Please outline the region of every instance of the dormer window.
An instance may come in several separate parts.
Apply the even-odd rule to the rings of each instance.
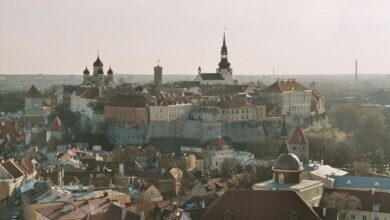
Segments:
[[[378,212],[380,211],[380,204],[373,204],[372,210]]]
[[[233,215],[231,210],[230,209],[226,209],[223,213],[223,220],[233,220]]]
[[[294,209],[290,214],[290,220],[298,220],[298,215],[296,211]]]
[[[357,207],[357,202],[353,200],[351,201],[349,201],[349,207],[351,210],[355,210]]]

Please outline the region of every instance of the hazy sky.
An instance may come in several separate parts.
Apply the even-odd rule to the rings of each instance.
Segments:
[[[159,58],[166,74],[196,74],[199,64],[204,72],[214,72],[219,61],[223,32],[225,27],[230,62],[235,74],[271,74],[274,66],[277,74],[337,74],[354,73],[354,59],[359,59],[359,71],[365,73],[390,73],[390,0],[267,0],[224,0],[203,1],[199,0],[136,0],[0,0],[0,74],[24,74],[28,73],[63,74],[81,74],[86,64],[91,68],[97,54],[98,48],[106,71],[111,63],[114,72],[129,74],[152,74],[154,66]]]

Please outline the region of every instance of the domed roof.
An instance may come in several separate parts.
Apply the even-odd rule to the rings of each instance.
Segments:
[[[274,169],[279,170],[296,170],[298,171],[303,169],[302,165],[299,159],[295,154],[289,153],[283,153],[276,159]]]
[[[88,75],[90,74],[89,70],[87,68],[87,66],[83,72],[83,74]]]
[[[103,64],[100,59],[98,55],[97,59],[93,64],[94,67],[102,67],[103,65]]]
[[[96,72],[100,75],[103,75],[104,73],[102,69],[100,69]]]
[[[113,70],[110,68],[112,67],[110,67],[107,73],[107,74],[112,75],[113,74]]]
[[[209,142],[209,144],[205,147],[209,150],[216,151],[231,150],[232,148],[226,141],[226,140],[221,137],[218,137]]]

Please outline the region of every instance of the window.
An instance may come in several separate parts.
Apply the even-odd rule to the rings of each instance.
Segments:
[[[367,220],[367,216],[363,215],[362,218],[362,220]]]
[[[298,215],[294,209],[290,214],[290,220],[298,220]]]
[[[351,219],[356,219],[355,215],[353,214],[351,214]]]
[[[228,209],[224,211],[223,214],[223,219],[226,220],[232,220],[233,219],[232,212],[230,209]]]
[[[373,204],[372,210],[378,212],[379,212],[380,208],[380,204]]]
[[[278,180],[280,180],[278,182],[283,184],[284,182],[284,175],[283,174],[279,174],[279,176]]]
[[[351,210],[355,210],[357,206],[357,202],[353,200],[354,201],[349,201],[349,207]]]
[[[379,217],[375,216],[374,215],[374,220],[379,220]]]

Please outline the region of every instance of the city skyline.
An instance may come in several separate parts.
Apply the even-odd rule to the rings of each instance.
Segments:
[[[104,1],[51,1],[43,0],[31,2],[27,1],[16,2],[6,0],[0,10],[0,50],[0,74],[82,74],[86,64],[91,69],[99,49],[106,72],[111,64],[115,73],[124,74],[153,74],[153,67],[161,60],[160,64],[164,67],[163,74],[175,74],[196,75],[198,66],[205,72],[214,72],[218,65],[223,34],[225,30],[230,63],[235,75],[271,75],[274,67],[276,75],[337,74],[354,74],[354,61],[359,59],[359,73],[375,73],[386,74],[390,72],[390,66],[387,65],[390,45],[386,43],[390,36],[390,31],[385,25],[390,22],[388,10],[390,4],[385,1],[368,2],[362,1],[297,1],[293,3],[286,1],[259,2],[255,1],[236,2],[227,0],[210,3],[202,2],[185,2],[174,0],[162,3],[154,2],[117,1],[108,3]]]

